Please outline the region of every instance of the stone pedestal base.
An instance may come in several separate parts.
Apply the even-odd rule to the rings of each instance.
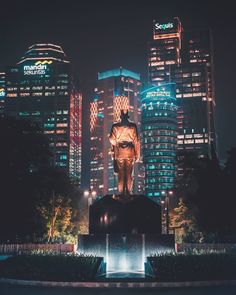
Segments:
[[[125,196],[113,195],[105,195],[102,199],[98,200],[92,205],[90,206],[89,215],[89,234],[115,234],[119,233],[142,234],[161,234],[161,206],[143,195],[129,195]]]

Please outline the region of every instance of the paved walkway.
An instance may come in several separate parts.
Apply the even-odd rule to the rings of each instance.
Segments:
[[[60,282],[44,281],[22,280],[14,279],[0,278],[0,286],[3,284],[21,286],[41,287],[68,288],[86,288],[95,289],[93,288],[101,289],[105,289],[103,288],[109,289],[113,288],[118,289],[122,289],[126,288],[130,289],[139,288],[143,289],[150,288],[156,289],[167,288],[165,289],[171,288],[175,288],[204,287],[214,287],[231,286],[236,287],[236,280],[220,281],[200,281],[178,282],[163,282],[147,281],[144,277],[144,279],[137,278],[136,280],[127,278],[126,279],[120,278],[122,279],[108,279],[91,282]]]
[[[73,288],[61,288],[41,287],[21,286],[17,286],[4,284],[0,284],[0,294],[3,295],[79,295],[127,295],[187,295],[236,295],[236,286],[216,287],[207,287],[189,288],[167,289],[148,289],[144,288],[140,289],[91,289],[83,288],[79,289]]]

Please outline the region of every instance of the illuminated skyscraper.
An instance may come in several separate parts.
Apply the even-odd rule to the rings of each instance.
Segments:
[[[200,157],[210,157],[211,144],[216,147],[216,138],[214,124],[215,101],[213,71],[213,64],[212,41],[209,30],[184,31],[179,18],[175,17],[176,18],[153,22],[153,40],[149,44],[148,66],[149,72],[149,80],[150,84],[159,85],[164,82],[176,82],[176,95],[178,107],[178,151],[193,151]]]
[[[61,47],[53,44],[36,44],[31,46],[17,64],[17,65],[9,68],[6,72],[6,92],[5,111],[6,115],[29,120],[37,122],[49,139],[49,144],[53,153],[53,164],[57,167],[63,169],[71,178],[75,183],[80,184],[81,168],[81,132],[82,128],[81,123],[82,97],[75,86],[71,72],[70,63]]]
[[[176,163],[177,141],[177,111],[175,87],[175,83],[169,83],[158,86],[151,87],[142,92],[142,134],[143,160],[145,167],[145,192],[147,196],[158,202],[159,201],[163,191],[173,188],[176,174]]]
[[[95,95],[90,107],[90,121],[91,143],[91,166],[90,187],[100,196],[110,193],[117,193],[117,187],[116,176],[114,175],[113,164],[110,148],[111,148],[108,136],[111,130],[111,127],[114,122],[119,121],[120,113],[121,109],[129,109],[130,120],[135,122],[140,130],[140,104],[139,89],[141,84],[140,81],[140,75],[120,67],[116,69],[99,73],[98,74],[98,88],[95,89]],[[142,173],[141,164],[139,165],[135,165],[133,190],[135,193],[142,192],[144,176]]]
[[[178,178],[183,186],[184,164],[184,158],[187,152],[193,153],[200,158],[211,157],[212,146],[217,152],[216,141],[216,136],[214,124],[215,102],[213,71],[213,60],[212,39],[209,29],[203,29],[188,31],[184,30],[178,17],[153,22],[153,40],[149,43],[148,56],[149,81],[151,85],[159,85],[162,83],[172,82],[176,83],[176,96],[178,108],[177,116],[178,134],[177,148],[178,152]]]
[[[166,20],[163,22],[153,21],[153,41],[149,42],[148,55],[148,68],[149,80],[150,84],[154,84],[158,85],[162,83],[170,82],[171,78],[170,74],[170,70],[172,65],[180,65],[181,61],[182,35],[182,26],[179,19],[176,17],[170,20]]]
[[[1,73],[0,74],[0,116],[3,115],[4,111],[5,97],[5,73],[3,72]]]

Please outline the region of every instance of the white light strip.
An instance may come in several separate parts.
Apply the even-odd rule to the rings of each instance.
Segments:
[[[33,50],[40,51],[50,51],[48,50],[53,51],[65,54],[63,50],[59,50],[51,48],[35,48],[28,50],[27,53],[33,51]]]
[[[33,44],[33,45],[29,47],[29,49],[33,48],[35,46],[51,46],[59,48],[62,50],[61,46],[60,46],[53,44],[49,43],[47,44]]]

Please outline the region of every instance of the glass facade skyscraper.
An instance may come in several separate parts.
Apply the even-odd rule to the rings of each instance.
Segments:
[[[184,29],[178,17],[166,19],[153,21],[153,39],[148,46],[148,63],[149,83],[152,85],[159,85],[163,83],[176,82],[177,116],[178,135],[177,146],[178,170],[177,175],[180,184],[184,182],[183,176],[185,172],[184,160],[187,154],[194,155],[199,158],[210,158],[213,146],[217,154],[216,134],[214,125],[215,109],[214,72],[212,42],[211,34],[209,29],[198,29],[190,30]]]
[[[158,85],[164,82],[176,82],[176,95],[178,107],[178,150],[183,152],[188,151],[193,151],[200,157],[210,157],[211,143],[216,147],[216,138],[214,124],[215,102],[213,71],[213,60],[212,39],[209,29],[203,30],[201,29],[192,31],[184,30],[179,18],[175,18],[165,19],[161,21],[154,21],[153,26],[153,40],[149,43],[148,54],[148,58],[149,80],[150,84]]]
[[[28,48],[24,55],[16,65],[7,69],[6,74],[6,90],[5,111],[6,115],[37,122],[41,128],[43,133],[48,137],[50,147],[53,154],[53,164],[67,173],[75,183],[80,184],[81,168],[81,119],[82,97],[75,86],[71,71],[70,63],[64,52],[60,46],[52,44],[35,44]]]
[[[158,202],[159,202],[163,191],[173,188],[176,174],[176,162],[177,140],[177,112],[175,83],[169,83],[151,87],[142,92],[142,134],[143,160],[145,167],[145,190],[146,196]]]
[[[90,122],[91,144],[91,165],[90,187],[97,192],[98,197],[107,194],[112,194],[117,192],[117,184],[116,175],[114,175],[113,162],[111,155],[111,146],[108,137],[113,123],[119,121],[120,117],[120,111],[123,109],[128,109],[129,111],[130,120],[136,122],[140,131],[140,99],[139,92],[141,83],[139,74],[138,74],[121,67],[108,71],[98,73],[98,84],[95,90],[94,98],[90,105]],[[144,177],[142,169],[142,163],[135,165],[134,175],[133,192],[135,193],[142,192],[143,188],[143,183]]]

